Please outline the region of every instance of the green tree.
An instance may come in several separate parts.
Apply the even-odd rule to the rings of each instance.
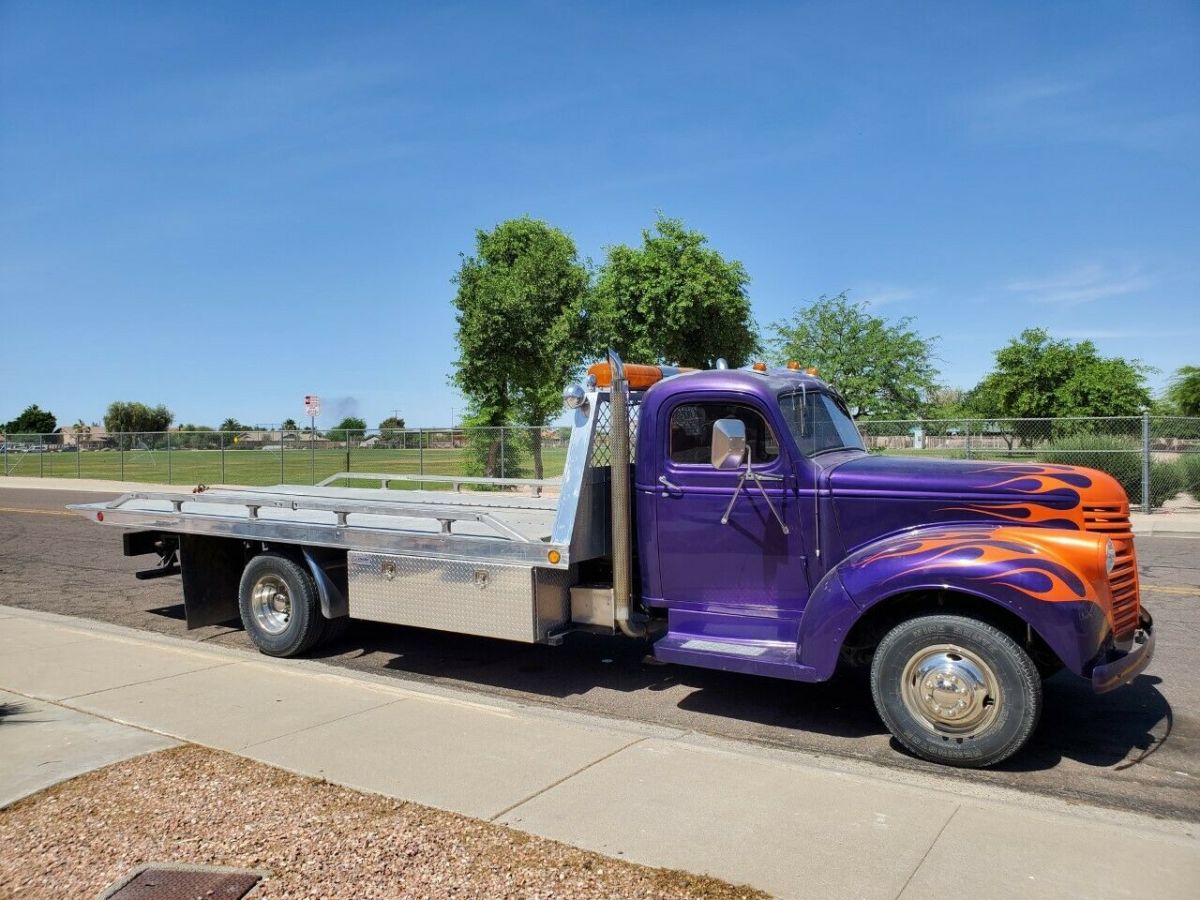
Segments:
[[[356,416],[346,416],[329,432],[335,440],[361,440],[365,434],[366,424],[365,420]]]
[[[995,419],[1125,416],[1137,415],[1152,402],[1145,378],[1153,370],[1137,360],[1101,356],[1092,342],[1052,338],[1045,329],[1033,328],[1024,331],[995,353],[996,366],[969,394],[968,405],[978,416]],[[1023,446],[1030,446],[1037,434],[1046,430],[1041,423],[1013,422],[1010,429]],[[1055,434],[1060,436],[1085,427],[1083,423],[1055,423]]]
[[[1185,366],[1178,369],[1172,378],[1167,391],[1167,398],[1183,416],[1200,416],[1200,367],[1194,366]]]
[[[404,441],[405,420],[401,417],[393,415],[385,418],[378,424],[380,440],[387,446],[392,447],[399,445]]]
[[[496,427],[515,422],[529,427],[536,478],[543,475],[540,428],[561,409],[561,392],[583,357],[584,304],[588,283],[588,271],[580,264],[574,241],[561,230],[527,216],[502,222],[490,231],[477,230],[474,256],[464,255],[455,278],[459,355],[453,381],[470,401],[475,424]],[[485,468],[489,475],[499,470],[499,440],[490,442]]]
[[[149,432],[162,432],[167,430],[174,418],[173,413],[164,405],[150,407],[137,401],[115,401],[109,405],[104,415],[105,428],[110,433]]]
[[[219,431],[224,432],[244,432],[250,430],[249,426],[242,423],[234,417],[228,417],[220,424]]]
[[[293,418],[286,418],[281,425],[281,430],[288,431],[295,431],[299,428],[296,422]]]
[[[15,418],[4,425],[4,431],[9,434],[52,434],[57,426],[56,417],[50,412],[42,409],[35,403],[26,408]]]
[[[641,247],[618,245],[609,248],[585,312],[589,350],[598,354],[611,345],[628,361],[675,364],[704,368],[723,356],[734,368],[746,364],[759,347],[746,288],[750,280],[741,262],[726,259],[708,245],[706,236],[688,229],[681,220],[659,216],[653,230],[643,230]]]
[[[929,420],[951,421],[969,417],[969,411],[967,405],[967,392],[961,389],[944,386],[937,386],[928,394],[926,404],[921,412],[921,417]]]
[[[821,377],[840,391],[854,417],[906,418],[918,415],[935,387],[937,372],[932,357],[937,338],[924,336],[912,327],[913,318],[906,317],[890,322],[869,312],[869,303],[850,301],[845,292],[831,298],[824,295],[793,313],[792,318],[772,324],[769,345],[776,363],[797,360],[803,367],[816,366]]]

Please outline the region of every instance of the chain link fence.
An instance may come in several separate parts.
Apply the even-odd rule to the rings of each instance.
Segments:
[[[1133,507],[1147,512],[1162,508],[1200,510],[1200,418],[1143,416],[1136,417],[1027,419],[861,420],[857,423],[869,452],[958,459],[1019,461],[1083,466],[1108,472],[1123,486]]]
[[[4,434],[1,449],[4,476],[85,478],[169,484],[311,485],[342,472],[517,478],[535,477],[539,455],[544,478],[562,476],[571,428],[503,428],[366,430],[352,432],[265,429],[235,432],[189,431],[108,434],[102,429],[63,429],[51,435]],[[1078,465],[1108,471],[1122,484],[1136,509],[1200,509],[1200,418],[1142,416],[1113,418],[911,420],[862,420],[857,422],[869,452],[977,460],[1009,460]],[[591,465],[608,465],[608,404],[600,412]],[[637,415],[631,407],[631,438],[636,435]],[[438,488],[437,483],[410,483],[410,487]]]
[[[86,478],[164,484],[312,485],[343,472],[514,478],[536,477],[539,455],[543,478],[554,478],[562,475],[570,436],[570,428],[499,427],[460,429],[440,428],[349,431],[253,430],[236,432],[180,431],[145,433],[108,433],[101,429],[63,429],[51,435],[7,434],[0,441],[0,456],[5,476]],[[437,490],[443,484],[413,482],[408,487]]]

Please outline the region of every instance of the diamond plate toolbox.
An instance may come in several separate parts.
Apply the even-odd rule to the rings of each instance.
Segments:
[[[522,566],[350,551],[348,555],[349,613],[354,618],[528,642],[543,640],[549,632],[566,624],[569,617],[569,577],[566,571]]]

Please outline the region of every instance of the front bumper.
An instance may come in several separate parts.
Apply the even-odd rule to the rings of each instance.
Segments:
[[[1096,693],[1108,692],[1131,681],[1144,671],[1153,656],[1155,641],[1153,621],[1149,613],[1143,608],[1140,613],[1139,627],[1134,637],[1131,649],[1095,666],[1091,675],[1093,688]]]

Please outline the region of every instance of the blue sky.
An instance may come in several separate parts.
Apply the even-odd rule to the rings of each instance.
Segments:
[[[1094,339],[1104,353],[1141,357],[1164,371],[1200,360],[1200,5],[1180,3],[517,3],[65,3],[0,1],[0,422],[35,401],[67,422],[98,419],[113,398],[168,403],[181,421],[301,419],[303,394],[321,393],[329,413],[359,412],[373,424],[397,407],[411,424],[444,424],[463,403],[446,384],[455,354],[451,278],[476,229],[525,213],[565,228],[593,261],[612,243],[636,241],[658,211],[680,217],[749,269],[755,317],[765,325],[818,295],[848,290],[886,316],[910,315],[939,342],[943,382],[967,388],[988,369],[994,349],[1023,328],[1040,324],[1065,337]]]

